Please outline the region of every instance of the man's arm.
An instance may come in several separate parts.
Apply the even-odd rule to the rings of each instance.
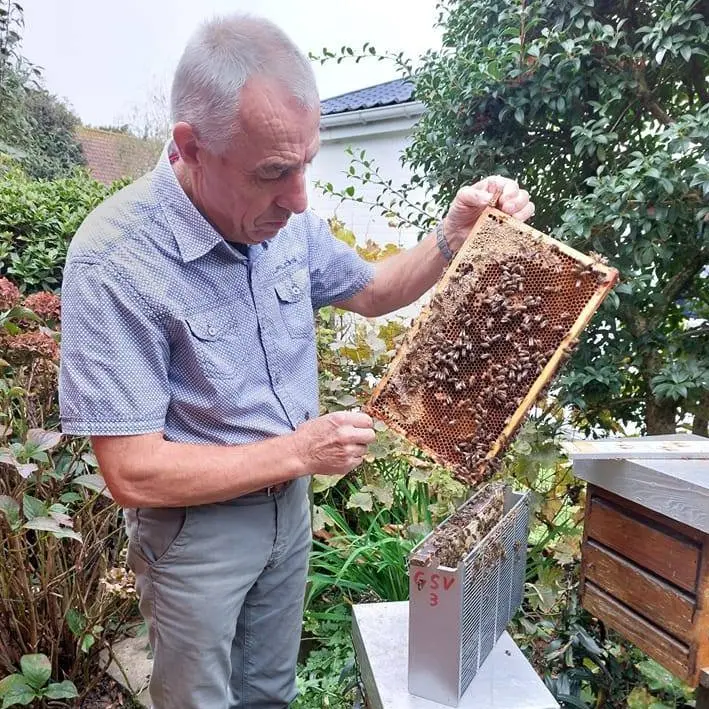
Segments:
[[[345,474],[361,463],[367,447],[375,438],[370,417],[363,413],[337,412],[304,423],[294,433],[251,444],[235,446],[199,445],[166,441],[161,433],[126,436],[92,436],[92,443],[101,471],[116,502],[123,507],[172,507],[205,504],[231,499],[265,487],[310,474]]]
[[[377,264],[374,278],[360,291],[350,299],[336,303],[338,307],[357,313],[366,317],[375,317],[389,313],[415,301],[435,284],[440,277],[447,263],[436,243],[435,234],[429,234],[416,246],[388,258]]]
[[[339,307],[370,317],[384,315],[414,302],[436,283],[447,265],[447,261],[438,246],[435,232],[426,236],[417,246],[388,258],[377,265],[374,277],[364,288],[351,298],[337,303]],[[495,204],[502,211],[524,221],[534,214],[534,206],[529,200],[529,195],[512,180],[500,177],[490,177],[470,187],[462,188],[458,193],[443,221],[444,234],[451,250],[455,252],[461,247],[485,207]]]

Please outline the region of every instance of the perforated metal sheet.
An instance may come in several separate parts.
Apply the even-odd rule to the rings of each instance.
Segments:
[[[574,348],[579,335],[619,277],[617,271],[545,235],[491,207],[482,214],[471,235],[444,275],[431,301],[418,318],[384,378],[376,388],[365,410],[409,439],[467,483],[475,483],[489,476],[492,462],[505,447],[525,415]]]
[[[461,657],[461,695],[491,651],[521,603],[525,576],[529,509],[528,494],[524,494],[505,515],[498,525],[464,561],[465,575],[462,612]]]

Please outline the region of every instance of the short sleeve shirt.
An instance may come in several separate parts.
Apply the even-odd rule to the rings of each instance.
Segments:
[[[163,431],[168,440],[226,445],[248,443],[292,431],[304,420],[318,415],[318,385],[314,309],[352,297],[372,280],[373,268],[345,244],[333,237],[326,223],[310,212],[292,216],[287,225],[268,242],[247,248],[245,254],[230,246],[201,215],[181,188],[165,151],[155,170],[108,199],[88,216],[70,244],[62,287],[62,339],[59,392],[63,433],[78,435],[124,435]]]

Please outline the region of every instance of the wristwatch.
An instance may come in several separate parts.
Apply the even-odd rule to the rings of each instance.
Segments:
[[[450,248],[450,247],[444,233],[443,223],[441,220],[436,227],[436,236],[437,246],[448,263],[453,259],[454,255]]]

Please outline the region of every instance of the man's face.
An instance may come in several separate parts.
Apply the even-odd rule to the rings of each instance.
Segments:
[[[284,226],[291,215],[303,212],[307,207],[305,170],[319,149],[319,109],[305,109],[279,83],[255,76],[247,82],[241,92],[238,116],[239,131],[225,152],[219,157],[199,147],[197,165],[190,171],[193,195],[199,208],[227,240],[249,244],[259,243],[271,238]]]

